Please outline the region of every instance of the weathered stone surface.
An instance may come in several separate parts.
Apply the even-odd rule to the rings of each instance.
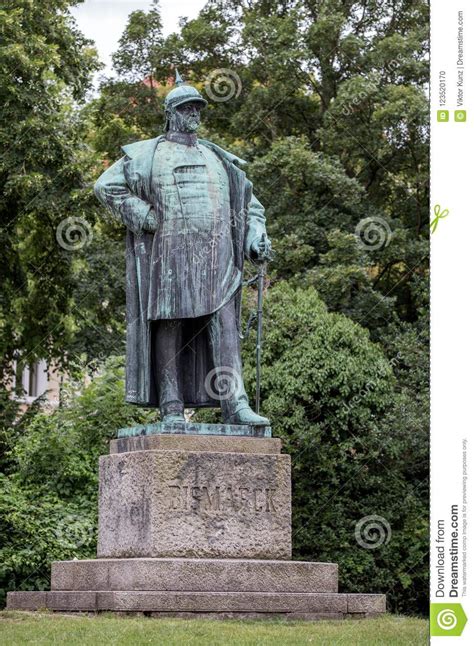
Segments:
[[[41,591],[24,591],[20,592],[7,592],[7,610],[30,610],[47,609],[47,592]]]
[[[72,592],[68,591],[52,591],[47,593],[47,608],[56,611],[69,611],[73,612],[80,611],[97,611],[97,592],[88,590],[90,591],[76,591]]]
[[[219,619],[230,618],[273,618],[278,617],[303,620],[354,618],[377,616],[385,612],[385,595],[370,595],[318,593],[210,592],[90,591],[58,591],[47,593],[16,592],[8,593],[7,608],[11,610],[34,610],[46,608],[54,611],[73,612],[88,612],[111,611],[119,613],[134,613],[145,612],[155,616],[197,617],[202,616]],[[365,612],[351,611],[351,608],[365,608]]]
[[[181,450],[179,451],[254,453],[275,454],[281,453],[281,440],[276,438],[257,438],[230,436],[190,435],[165,435],[161,434],[144,436],[119,438],[110,442],[110,454],[134,451],[155,450]]]
[[[52,564],[51,586],[53,590],[167,591],[230,592],[303,592],[307,593],[337,592],[338,582],[338,568],[336,564],[326,563],[287,561],[199,559],[108,559],[56,562]]]
[[[12,610],[37,610],[46,609],[59,611],[61,610],[74,612],[79,611],[97,611],[97,597],[95,591],[53,591],[51,592],[9,592],[7,595],[7,609]]]
[[[282,559],[291,559],[291,469],[289,456],[274,454],[253,454],[174,451],[139,451],[100,457],[99,521],[98,557],[188,557]]]
[[[386,610],[386,598],[384,594],[348,594],[348,613],[384,613]]]
[[[347,594],[277,593],[227,592],[144,592],[116,591],[114,592],[97,592],[98,610],[154,611],[193,612],[284,612],[347,613]]]

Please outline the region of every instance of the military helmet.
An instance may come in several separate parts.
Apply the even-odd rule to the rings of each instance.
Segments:
[[[192,86],[185,83],[177,69],[176,74],[175,86],[168,94],[165,99],[164,104],[165,110],[172,109],[189,102],[195,102],[200,103],[204,108],[209,103],[204,99],[198,90]]]

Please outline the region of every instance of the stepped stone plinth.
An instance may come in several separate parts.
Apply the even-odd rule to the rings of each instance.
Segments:
[[[22,610],[49,609],[53,611],[143,613],[153,616],[210,617],[282,617],[308,619],[373,616],[386,611],[384,594],[338,594],[338,566],[331,563],[291,561],[291,457],[281,454],[281,441],[265,435],[242,431],[236,436],[224,435],[216,430],[211,434],[191,434],[177,431],[164,433],[146,426],[146,432],[124,434],[110,443],[110,455],[100,457],[99,524],[98,558],[94,560],[77,560],[52,563],[51,592],[12,592],[8,594],[8,608]]]

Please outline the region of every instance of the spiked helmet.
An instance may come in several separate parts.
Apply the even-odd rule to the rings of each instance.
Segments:
[[[168,117],[169,111],[176,109],[177,107],[186,103],[193,102],[198,103],[205,107],[208,103],[196,88],[186,83],[176,69],[175,87],[169,92],[164,101],[164,105],[166,116],[165,131],[167,131],[169,127],[169,119]]]

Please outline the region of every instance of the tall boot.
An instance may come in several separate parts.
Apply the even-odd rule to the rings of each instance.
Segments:
[[[220,400],[223,418],[224,422],[231,424],[267,425],[271,424],[268,419],[255,413],[250,406],[243,382],[240,343],[237,325],[235,302],[233,299],[212,315],[209,325],[209,336],[212,349],[215,372],[213,382],[216,386],[212,395],[216,399]]]
[[[180,319],[157,321],[155,325],[154,354],[155,381],[158,389],[161,421],[166,423],[175,422],[184,422],[184,406],[179,369],[179,355],[182,349],[182,323]]]

